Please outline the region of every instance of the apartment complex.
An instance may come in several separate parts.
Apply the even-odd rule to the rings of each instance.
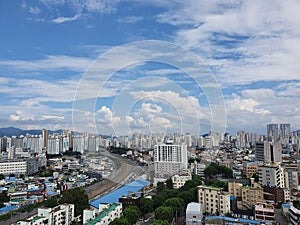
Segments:
[[[28,158],[24,159],[19,159],[5,160],[1,160],[0,163],[0,174],[7,175],[13,174],[18,175],[24,174],[25,175],[31,175],[37,172],[38,172],[38,159],[36,158]]]
[[[181,174],[187,172],[187,145],[183,144],[182,145],[164,144],[159,144],[154,146],[154,164],[155,176],[158,177],[169,177],[170,175]]]
[[[217,188],[208,186],[202,186],[202,185],[197,187],[198,197],[198,202],[201,203],[203,213],[212,213],[210,214],[219,213],[223,215],[224,215],[229,212],[230,212],[230,194],[226,192],[223,192],[221,188]]]
[[[110,205],[108,204],[106,205],[101,207],[101,212],[99,213],[94,209],[88,209],[83,211],[83,224],[86,225],[84,224],[91,225],[89,224],[98,225],[107,225],[115,219],[120,217],[122,213],[122,204],[116,203],[114,203]]]
[[[248,178],[250,178],[255,174],[258,172],[258,168],[260,163],[258,162],[244,162],[243,165],[243,175]]]
[[[47,225],[52,225],[56,224],[63,225],[70,225],[74,219],[74,205],[72,204],[61,204],[61,205],[51,208],[38,208],[38,214],[21,221],[17,221],[17,225],[42,225],[40,224]]]
[[[284,174],[284,169],[279,165],[269,165],[271,166],[265,165],[267,166],[260,166],[258,170],[259,182],[261,185],[266,186],[272,186],[284,188],[285,187]]]

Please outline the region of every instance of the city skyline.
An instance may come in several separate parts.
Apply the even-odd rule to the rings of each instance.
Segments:
[[[298,61],[300,46],[299,30],[300,18],[298,11],[300,3],[296,1],[221,1],[189,1],[185,2],[147,1],[47,1],[36,2],[20,1],[0,2],[2,41],[0,45],[0,96],[2,100],[0,116],[0,127],[14,126],[24,129],[66,129],[73,130],[72,115],[78,87],[89,69],[97,62],[101,61],[101,55],[118,47],[137,41],[150,40],[159,40],[174,44],[196,54],[215,80],[214,87],[221,91],[226,115],[226,120],[222,122],[230,133],[235,133],[240,130],[266,134],[266,124],[277,123],[290,123],[291,131],[300,129],[300,86],[299,71],[300,65]],[[125,65],[101,84],[89,79],[85,101],[89,102],[90,90],[95,90],[98,94],[92,110],[82,111],[86,118],[90,118],[95,124],[83,119],[79,131],[94,131],[93,125],[99,133],[122,135],[123,127],[129,127],[129,134],[136,132],[145,133],[161,131],[167,133],[179,132],[184,133],[203,134],[210,131],[212,120],[212,105],[204,89],[212,84],[206,82],[207,76],[203,76],[200,84],[181,68],[157,62],[139,62],[133,64]],[[126,112],[115,106],[119,99],[133,104]],[[122,55],[114,60],[134,59],[132,52],[122,52]],[[114,62],[109,62],[109,66],[114,66]]]

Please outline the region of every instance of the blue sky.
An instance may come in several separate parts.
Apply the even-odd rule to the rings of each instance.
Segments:
[[[0,54],[0,94],[1,100],[0,127],[14,126],[26,129],[37,128],[57,129],[62,128],[116,135],[135,133],[170,132],[201,134],[217,128],[213,124],[219,124],[218,129],[233,132],[244,130],[251,132],[265,133],[266,123],[291,123],[294,130],[300,129],[300,2],[296,0],[253,0],[243,1],[239,0],[163,1],[133,0],[129,1],[99,0],[64,0],[16,1],[5,0],[0,2],[0,27],[1,31]],[[175,65],[152,61],[139,61],[137,55],[150,49],[135,49],[132,44],[148,40],[165,41],[166,47],[158,48],[156,53],[166,54],[167,45],[172,44],[197,55],[203,66],[195,68],[194,63],[184,65],[186,70]],[[106,53],[129,43],[132,48],[128,50],[121,47],[113,59],[104,62]],[[112,68],[119,63],[123,66],[104,80],[105,68]],[[202,81],[195,79],[191,74],[196,68]],[[223,112],[227,115],[221,118],[216,118],[215,114]],[[217,97],[220,104],[213,104],[211,99]],[[79,119],[74,126],[74,115],[80,115]],[[88,73],[95,73],[98,79],[93,79]],[[176,57],[175,62],[180,63],[181,57]],[[129,64],[125,62],[137,62]]]

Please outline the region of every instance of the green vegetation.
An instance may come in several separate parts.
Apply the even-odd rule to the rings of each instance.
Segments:
[[[160,220],[155,220],[150,224],[153,225],[169,225],[170,223],[166,220],[162,220],[164,221]]]
[[[130,225],[130,224],[126,218],[122,217],[121,218],[117,218],[108,224],[111,225]]]
[[[46,200],[44,200],[43,205],[46,207],[52,208],[58,205],[58,200],[57,196],[53,196]]]
[[[128,208],[127,206],[123,212],[123,216],[131,225],[136,223],[139,218],[140,218],[141,214],[141,213],[138,207],[136,206],[128,206]]]
[[[170,223],[172,221],[174,213],[172,208],[170,207],[165,206],[161,206],[155,210],[155,217],[157,220],[161,220],[163,221],[165,220],[169,222]]]
[[[233,178],[233,173],[232,169],[228,168],[224,166],[220,166],[215,163],[211,163],[205,170],[204,172],[206,177],[208,178],[212,178],[216,175],[218,174],[222,174],[223,177],[228,178]]]
[[[119,147],[115,147],[111,146],[109,148],[108,146],[108,151],[114,154],[122,155],[127,153],[127,151],[131,150],[131,149]]]
[[[59,201],[59,204],[67,203],[72,204],[74,204],[75,208],[75,216],[77,216],[81,215],[84,209],[89,207],[89,201],[88,196],[84,190],[80,188],[73,188],[75,189],[70,189],[68,190],[64,193]]]
[[[140,209],[143,216],[153,211],[153,200],[148,198],[142,198],[141,200],[140,198],[139,205],[139,209]]]

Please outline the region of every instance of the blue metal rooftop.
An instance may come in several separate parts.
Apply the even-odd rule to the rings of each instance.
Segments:
[[[119,198],[123,196],[128,196],[128,193],[131,192],[136,192],[149,185],[151,183],[147,181],[142,179],[139,179],[125,185],[120,188],[105,195],[91,202],[90,205],[96,208],[99,208],[99,204],[102,203],[106,204],[110,204],[119,202]]]
[[[0,215],[1,215],[7,212],[17,208],[17,206],[6,206],[1,208],[0,209]]]

